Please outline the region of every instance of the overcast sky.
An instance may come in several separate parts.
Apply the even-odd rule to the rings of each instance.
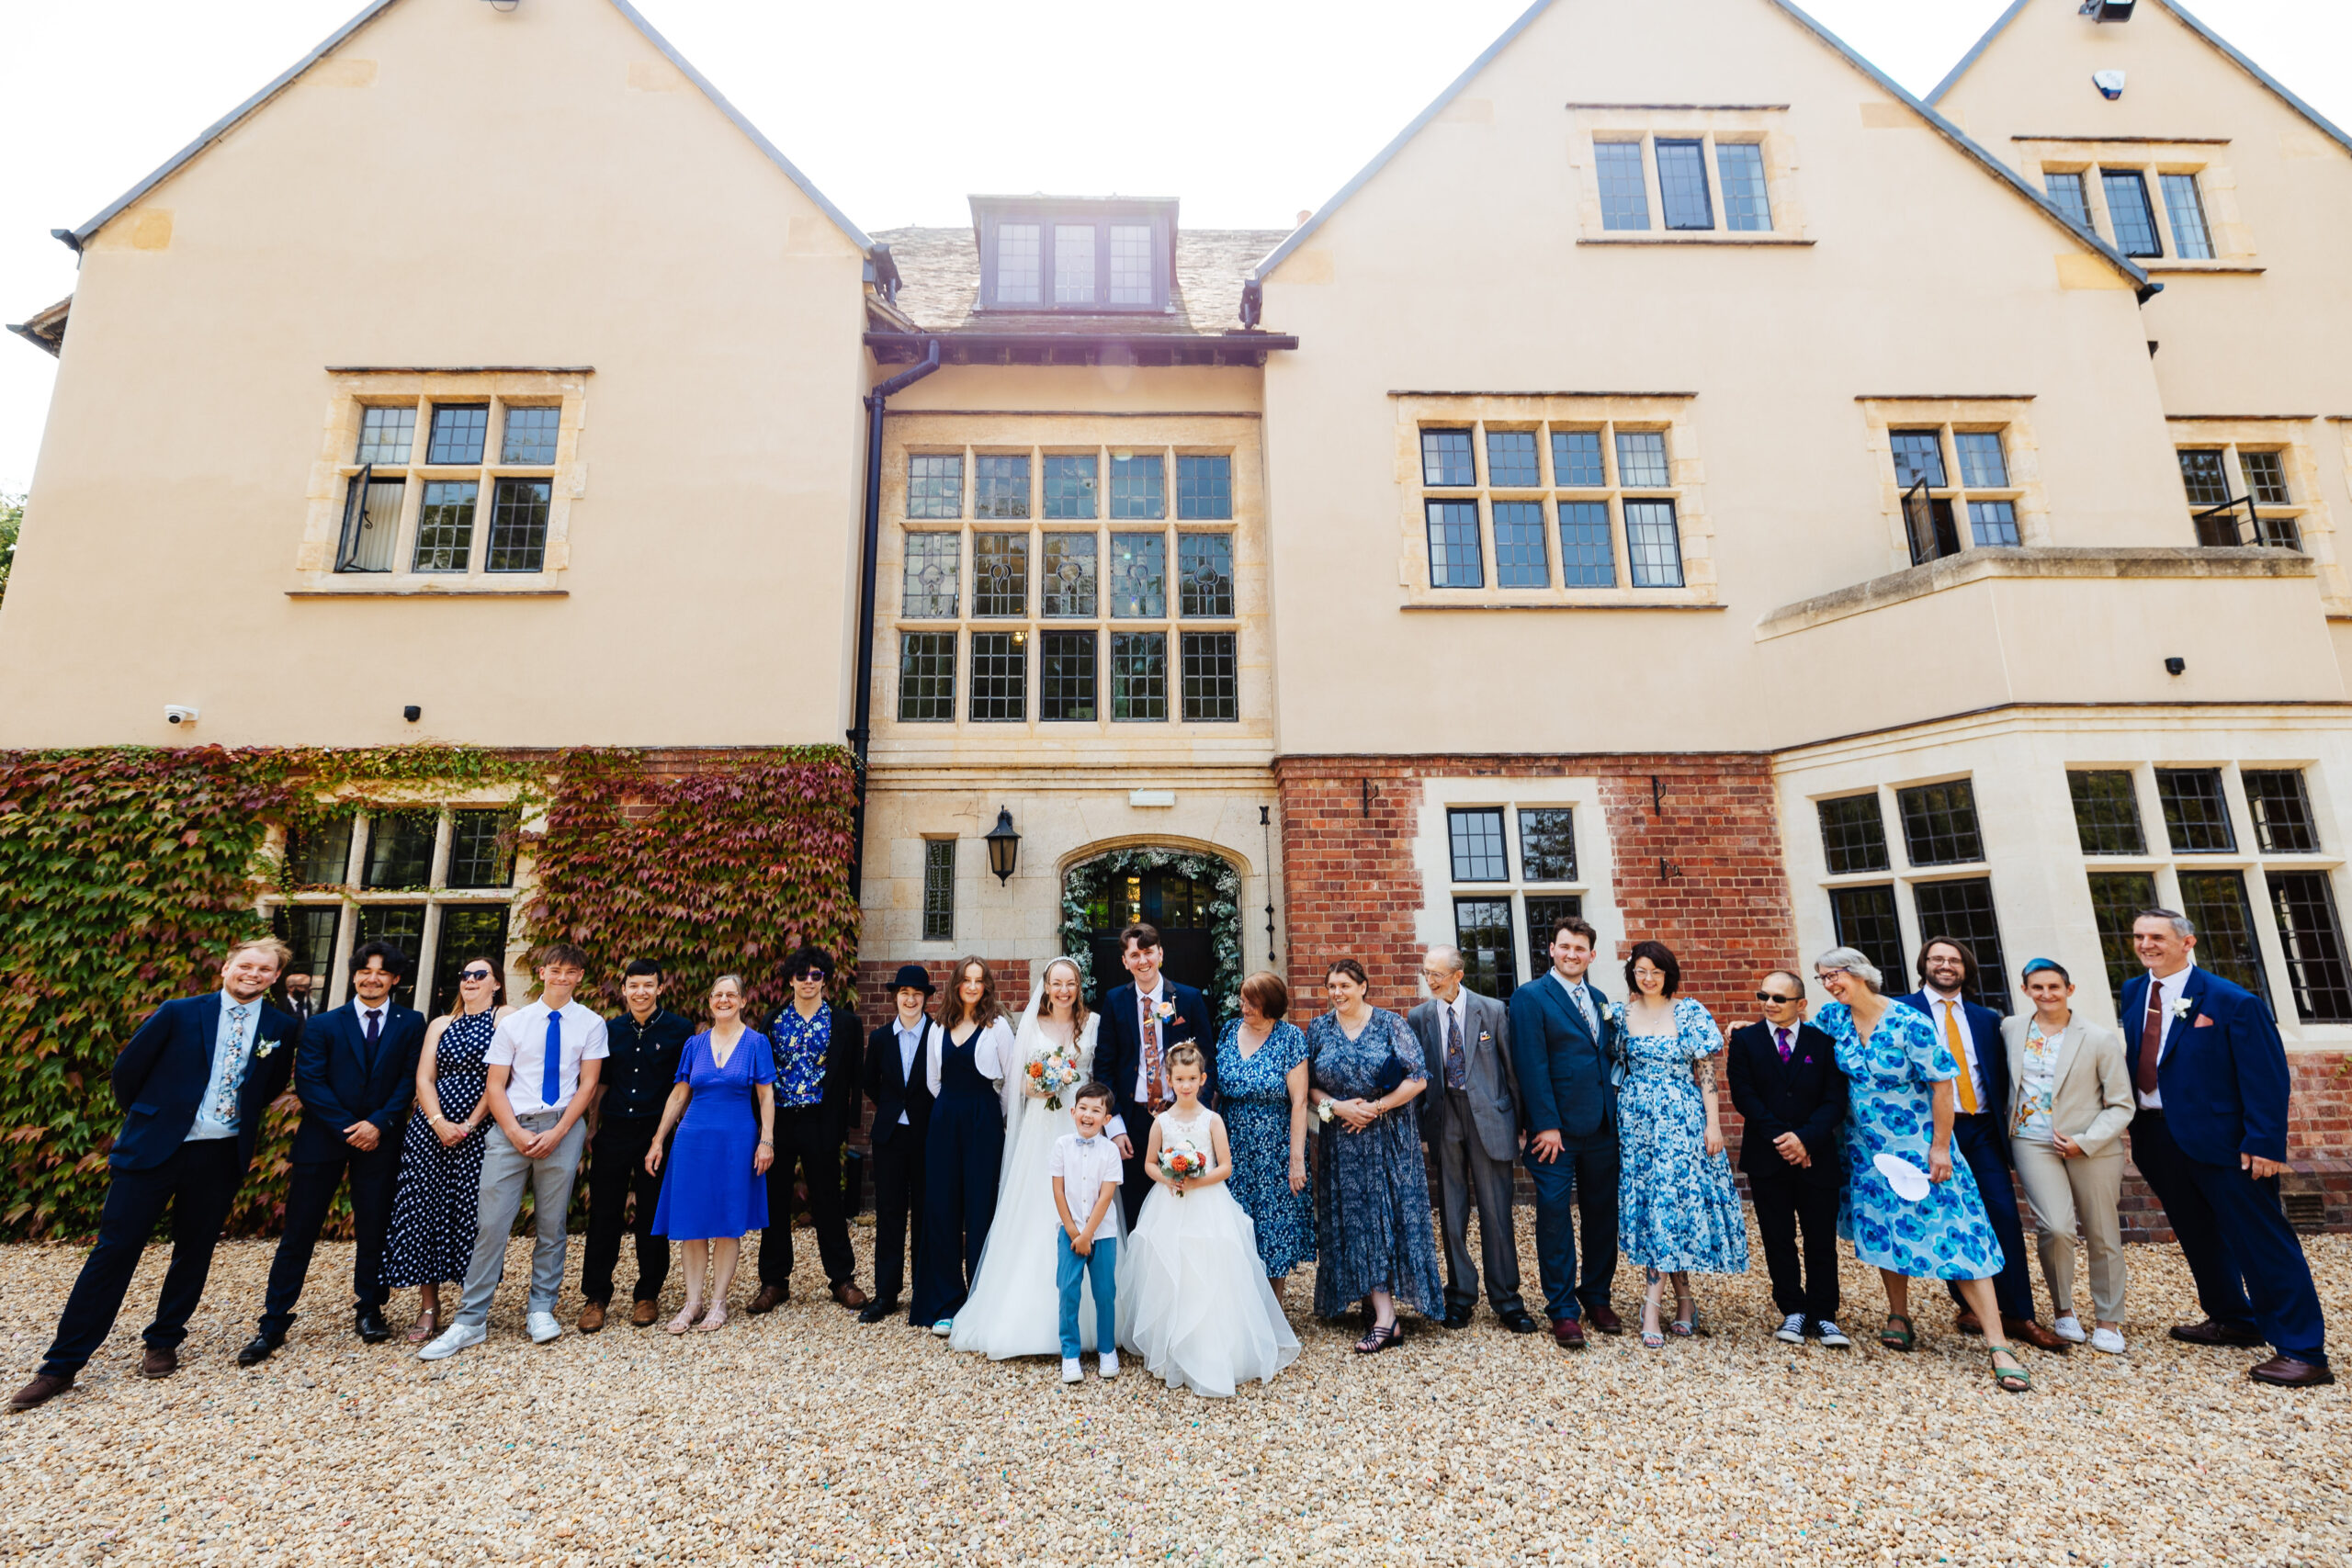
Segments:
[[[967,193],[1029,189],[1179,196],[1188,225],[1282,228],[1335,191],[1523,9],[1527,0],[1198,0],[1138,6],[1123,0],[891,0],[886,6],[802,0],[638,0],[641,10],[854,220],[868,229],[967,220]],[[13,0],[0,14],[0,321],[17,321],[72,292],[74,258],[47,232],[83,222],[349,17],[360,0]],[[2340,124],[2352,124],[2352,0],[2196,0],[2197,14]],[[2002,9],[2005,0],[1806,0],[1811,13],[1915,93],[1927,92]],[[19,339],[0,339],[0,491],[22,491],[31,478],[55,362]]]

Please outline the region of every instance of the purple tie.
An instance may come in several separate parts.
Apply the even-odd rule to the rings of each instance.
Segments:
[[[1789,1063],[1792,1054],[1789,1040],[1789,1032],[1784,1028],[1776,1028],[1774,1032],[1780,1055],[1784,1065]]]

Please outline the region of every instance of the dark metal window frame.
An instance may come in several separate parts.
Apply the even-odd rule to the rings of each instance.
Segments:
[[[1114,632],[1111,637],[1111,718],[1113,722],[1165,722],[1169,719],[1167,635],[1164,631]]]
[[[1901,824],[1908,864],[1917,868],[1983,863],[1985,855],[1971,779],[1965,777],[1902,788],[1897,791],[1897,818]]]
[[[1447,811],[1450,880],[1457,884],[1509,884],[1511,880],[1505,807],[1450,807]]]
[[[1528,807],[1514,808],[1519,833],[1521,881],[1533,886],[1579,881],[1576,832],[1576,812],[1574,807]],[[1549,822],[1550,818],[1565,819],[1555,826]]]
[[[481,468],[488,450],[490,401],[432,402],[426,456],[420,467]],[[451,439],[462,442],[469,434],[472,438],[470,456],[444,455],[444,415],[465,415],[478,413],[481,417],[479,424],[464,420],[454,420],[448,434]]]
[[[2136,168],[2102,168],[2098,171],[2116,249],[2128,257],[2144,259],[2164,257],[2163,238],[2143,170]],[[2120,211],[2117,197],[2119,188],[2136,195],[2133,212]]]
[[[2145,857],[2149,850],[2139,802],[2136,773],[2129,769],[2069,769],[2066,773],[2080,851],[2086,857]]]
[[[1485,586],[1484,552],[1479,506],[1476,498],[1429,498],[1423,502],[1430,588],[1440,590],[1479,589]]]
[[[1080,630],[1055,629],[1040,633],[1039,721],[1043,723],[1095,722],[1099,714],[1099,634],[1091,628]]]
[[[958,631],[950,629],[901,632],[898,715],[899,723],[954,723],[956,716],[956,697]]]
[[[984,205],[975,201],[981,276],[975,310],[981,314],[1161,315],[1171,309],[1175,215],[1172,204],[1104,202]],[[997,231],[1006,224],[1034,224],[1039,231],[1038,299],[1034,301],[1003,301],[999,299]],[[1112,228],[1143,225],[1151,227],[1152,284],[1149,300],[1115,304],[1112,299]],[[1058,227],[1094,227],[1092,299],[1084,301],[1057,302],[1057,276],[1055,231]]]
[[[2014,1009],[1991,879],[1986,876],[1917,881],[1911,885],[1920,939],[1924,942],[1942,934],[1965,943],[1978,962],[1977,983],[1969,998],[2006,1016]],[[1979,908],[1967,907],[1981,902]]]
[[[1668,231],[1711,231],[1716,229],[1713,186],[1706,163],[1705,138],[1660,136],[1652,138],[1664,228]],[[1679,165],[1687,153],[1687,168],[1678,167],[1670,184],[1668,159],[1672,152]],[[1695,179],[1696,192],[1681,187]]]
[[[1464,983],[1474,991],[1506,1000],[1518,983],[1512,899],[1508,894],[1459,895],[1453,898],[1454,944],[1464,959]]]
[[[533,573],[544,570],[546,544],[551,527],[552,479],[508,476],[496,479],[483,555],[485,573]]]
[[[2289,989],[2298,1014],[2306,1023],[2352,1023],[2352,963],[2347,963],[2343,927],[2333,888],[2333,878],[2326,871],[2274,869],[2265,870],[2266,891],[2287,966]]]
[[[1233,516],[1232,461],[1229,454],[1177,454],[1177,517],[1179,521],[1230,521]]]
[[[1833,934],[1838,944],[1857,949],[1883,972],[1884,983],[1891,988],[1903,984],[1909,969],[1905,953],[1894,886],[1889,882],[1834,887],[1828,890]]]
[[[1187,631],[1180,634],[1181,686],[1181,716],[1185,723],[1227,723],[1238,721],[1238,633],[1231,631],[1200,632]]]
[[[2166,842],[2173,855],[2236,854],[2237,839],[2221,767],[2158,768],[2154,772],[2157,796],[2166,832]]]
[[[968,676],[968,719],[977,724],[1027,722],[1027,651],[1025,632],[1012,631],[974,631],[970,637],[970,669]]]
[[[2176,870],[2182,908],[2198,928],[2198,964],[2270,1001],[2268,969],[2263,956],[2245,874],[2240,868],[2195,868]]]
[[[1816,800],[1816,815],[1824,848],[1825,863],[1829,874],[1838,875],[1890,872],[1891,852],[1885,829],[1883,805],[1878,791]]]
[[[957,840],[951,838],[924,839],[922,931],[921,941],[953,942],[955,934],[955,880]]]
[[[2240,768],[2240,780],[2252,818],[2257,849],[2264,854],[2314,854],[2322,852],[2321,840],[2303,768]]]

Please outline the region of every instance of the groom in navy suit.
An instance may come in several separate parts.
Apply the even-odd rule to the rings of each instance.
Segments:
[[[1173,1101],[1162,1065],[1166,1050],[1180,1043],[1198,1043],[1204,1055],[1207,1077],[1199,1099],[1204,1107],[1215,1105],[1217,1021],[1201,991],[1168,979],[1159,972],[1163,955],[1161,933],[1146,922],[1128,925],[1121,933],[1122,960],[1132,979],[1102,997],[1094,1075],[1112,1088],[1126,1134],[1117,1139],[1124,1167],[1122,1199],[1128,1226],[1133,1227],[1152,1185],[1142,1161],[1152,1119]]]
[[[2290,1076],[2279,1034],[2266,1004],[2232,982],[2193,965],[2194,927],[2180,912],[2151,908],[2134,919],[2133,948],[2148,972],[2125,985],[2120,1012],[2137,1107],[2132,1128],[2132,1160],[2160,1200],[2196,1282],[2206,1321],[2169,1330],[2174,1339],[2202,1346],[2271,1344],[2278,1356],[2249,1370],[2255,1382],[2296,1389],[2334,1382],[2325,1357],[2322,1312],[2302,1247],[2281,1209],[2278,1178],[2284,1173]]]
[[[187,1322],[200,1301],[218,1239],[250,1164],[266,1109],[288,1084],[302,1024],[262,999],[291,954],[283,942],[268,939],[237,947],[225,956],[220,990],[166,1002],[141,1024],[114,1064],[111,1087],[128,1114],[109,1151],[110,1178],[96,1246],[75,1280],[39,1375],[11,1398],[12,1409],[27,1411],[65,1391],[112,1328],[149,1235],[169,1205],[174,1249],[155,1318],[147,1329],[141,1375],[157,1380],[175,1371]]]

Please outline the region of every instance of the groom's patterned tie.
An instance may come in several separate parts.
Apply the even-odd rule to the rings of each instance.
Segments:
[[[1463,1048],[1458,1021],[1454,1010],[1450,1004],[1445,1009],[1447,1026],[1445,1084],[1450,1090],[1466,1089],[1466,1060]]]
[[[232,1043],[224,1059],[223,1071],[215,1087],[216,1096],[210,1119],[233,1130],[239,1122],[239,1090],[248,1047],[244,1026],[251,1010],[250,1004],[236,1004],[228,1009],[227,1019],[232,1033]]]
[[[1146,1088],[1149,1109],[1156,1113],[1168,1104],[1164,1086],[1162,1056],[1151,999],[1148,997],[1139,997],[1141,1010],[1141,1038],[1146,1075]]]
[[[2158,1091],[2158,1076],[2164,1034],[2161,985],[2151,976],[2147,988],[2147,1006],[2144,1012],[2141,1046],[2135,1077],[2135,1088],[2141,1096],[2154,1096]]]

